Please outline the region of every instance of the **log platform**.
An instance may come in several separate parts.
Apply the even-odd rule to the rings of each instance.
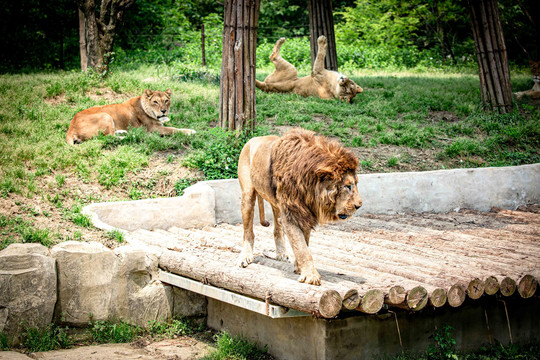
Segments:
[[[458,307],[467,302],[490,296],[530,298],[538,294],[537,285],[540,278],[540,206],[532,205],[514,211],[493,208],[490,212],[467,210],[445,213],[409,213],[401,215],[362,214],[343,222],[318,228],[311,233],[310,248],[317,268],[322,277],[322,286],[307,285],[298,282],[292,263],[275,260],[272,227],[255,226],[255,261],[246,268],[239,268],[236,264],[241,248],[243,230],[241,224],[223,224],[202,229],[186,229],[172,227],[167,230],[134,230],[127,235],[128,241],[142,242],[161,248],[160,267],[165,271],[266,302],[326,318],[335,317],[341,313],[359,312],[371,314],[394,309],[403,309],[416,312],[426,308]]]

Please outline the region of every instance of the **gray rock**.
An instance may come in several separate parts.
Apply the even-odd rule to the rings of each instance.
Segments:
[[[156,255],[145,251],[139,247],[125,246],[115,249],[115,253],[119,259],[115,275],[113,292],[114,304],[111,312],[114,317],[134,325],[146,327],[149,321],[166,321],[171,319],[173,305],[172,290],[157,280],[158,264],[158,259]]]
[[[51,323],[57,296],[57,282],[55,264],[55,260],[49,256],[49,249],[39,244],[13,244],[0,252],[0,332],[5,332],[14,343],[18,344],[25,327],[34,328],[32,327],[44,328]]]
[[[51,254],[57,260],[58,280],[58,299],[54,315],[56,322],[74,326],[82,326],[87,325],[91,317],[95,320],[105,320],[110,318],[113,296],[113,280],[117,264],[117,259],[113,251],[96,242],[88,243],[84,242],[68,241],[52,247]]]

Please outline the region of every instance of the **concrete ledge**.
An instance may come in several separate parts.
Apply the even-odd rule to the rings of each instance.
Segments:
[[[446,212],[462,208],[487,211],[494,206],[509,209],[515,209],[521,205],[540,202],[540,164],[510,167],[462,169],[416,172],[369,174],[360,174],[358,189],[365,205],[355,214],[372,213],[380,213],[387,214],[413,212]],[[116,228],[131,231],[138,229],[167,229],[173,226],[187,228],[200,228],[222,222],[234,224],[242,222],[240,209],[241,197],[241,190],[237,179],[200,182],[186,189],[184,195],[179,197],[120,202],[110,202],[93,204],[85,207],[82,212],[91,216],[93,224],[100,229],[109,230]],[[273,219],[270,205],[265,202],[265,214],[268,221]],[[259,221],[258,211],[255,211],[255,222]]]
[[[540,201],[540,164],[512,167],[462,169],[416,172],[369,174],[360,174],[358,188],[360,194],[363,199],[363,207],[355,214],[372,213],[380,213],[387,214],[413,212],[446,212],[461,208],[467,208],[486,212],[494,206],[509,209],[515,209],[519,206]],[[241,222],[240,204],[241,194],[238,179],[209,181],[205,182],[216,191],[216,221],[234,224]],[[273,219],[270,206],[265,204],[265,213],[267,220]],[[254,213],[258,222],[258,211]]]
[[[199,228],[216,224],[215,211],[215,191],[202,181],[186,189],[182,197],[152,199],[120,202],[108,202],[91,204],[83,208],[83,213],[90,216],[94,225],[98,228],[105,230],[120,229],[128,231],[133,231],[139,229],[151,230],[156,229],[168,229],[172,227]]]

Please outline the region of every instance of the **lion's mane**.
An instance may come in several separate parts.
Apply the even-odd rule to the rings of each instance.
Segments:
[[[354,154],[340,145],[337,141],[331,141],[321,136],[317,136],[312,132],[299,129],[295,129],[281,137],[273,146],[271,158],[271,166],[272,186],[278,200],[283,206],[284,215],[291,221],[295,222],[302,230],[313,229],[316,225],[335,220],[335,203],[338,192],[337,186],[346,172],[356,172],[358,165],[358,160]]]

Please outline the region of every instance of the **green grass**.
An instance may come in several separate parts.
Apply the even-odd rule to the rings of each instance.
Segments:
[[[73,343],[67,332],[67,328],[62,328],[56,325],[52,324],[43,329],[33,328],[26,328],[23,334],[23,341],[22,341],[24,348],[31,352],[48,351],[59,349],[63,349],[71,347]]]
[[[198,180],[236,177],[238,156],[249,135],[230,134],[215,127],[218,120],[219,87],[216,76],[220,74],[217,68],[205,69],[174,64],[167,66],[140,65],[129,70],[117,69],[105,79],[78,71],[8,75],[0,76],[0,197],[31,204],[22,211],[21,220],[28,222],[37,217],[54,217],[54,209],[61,213],[62,218],[74,225],[73,234],[60,236],[64,239],[82,238],[91,225],[88,217],[80,213],[81,207],[93,201],[140,199],[155,197],[165,178],[173,189],[167,195],[181,194],[186,187]],[[365,89],[350,103],[287,94],[267,94],[257,90],[257,129],[254,135],[276,134],[292,127],[299,126],[339,139],[347,146],[359,148],[368,153],[376,152],[378,156],[361,156],[360,172],[381,172],[446,169],[464,167],[521,165],[540,162],[540,109],[525,102],[517,102],[513,113],[495,116],[481,107],[478,74],[465,68],[454,72],[450,68],[443,70],[376,71],[350,69],[349,75]],[[91,106],[121,101],[143,93],[145,87],[158,90],[173,89],[170,126],[196,129],[198,134],[191,136],[180,134],[164,137],[138,128],[130,129],[126,137],[101,136],[74,147],[64,141],[73,114]],[[30,226],[26,232],[14,225],[0,228],[4,234],[0,246],[26,239],[47,244],[60,240],[56,230]],[[513,89],[520,90],[530,87],[530,75],[526,72],[512,72]],[[158,157],[170,166],[166,172],[147,173]],[[74,182],[97,188],[103,197],[74,189]],[[171,170],[175,166],[184,166],[200,172],[177,176]],[[264,79],[271,69],[262,62],[263,67],[257,74],[257,79]],[[37,212],[38,201],[51,205],[55,208]],[[300,75],[307,75],[308,68],[300,65]],[[151,77],[157,80],[149,84],[143,80]],[[414,155],[419,153],[429,153],[421,159]]]
[[[49,248],[52,244],[52,237],[50,231],[47,229],[36,227],[29,221],[24,220],[21,216],[8,216],[0,215],[0,250],[1,250],[13,243],[19,242],[32,243],[39,243]]]
[[[215,337],[217,349],[213,351],[202,359],[207,360],[251,360],[264,359],[264,357],[267,352],[266,346],[262,348],[243,337],[233,337],[226,332],[222,332]]]
[[[119,243],[123,243],[125,238],[124,235],[124,234],[121,230],[117,229],[113,229],[106,232],[106,237]]]
[[[128,324],[124,322],[117,322],[106,320],[108,321],[91,321],[89,332],[93,341],[100,344],[107,343],[127,343],[132,341],[143,334],[143,330],[139,327]]]

